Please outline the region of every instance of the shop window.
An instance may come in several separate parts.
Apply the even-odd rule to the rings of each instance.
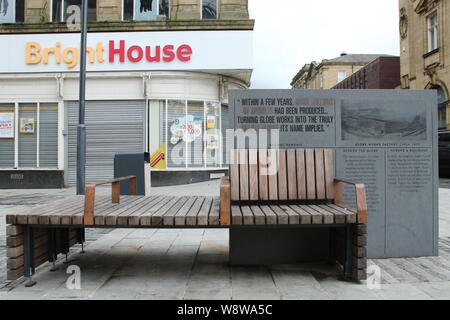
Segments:
[[[217,0],[202,0],[202,19],[207,20],[209,20],[218,19],[217,2]]]
[[[58,164],[58,105],[54,103],[21,103],[17,104],[4,104],[0,105],[0,168],[56,168]]]
[[[220,104],[214,102],[175,100],[169,100],[165,101],[160,101],[159,110],[159,136],[159,146],[166,146],[166,165],[168,169],[195,168],[220,168],[222,159],[222,150],[221,109]]]
[[[342,71],[338,71],[338,83],[341,82],[346,79],[347,75],[346,71],[344,70],[345,71],[340,70]]]
[[[11,23],[18,22],[16,23],[24,22],[24,6],[25,0],[0,0],[0,23]]]
[[[169,19],[170,4],[169,0],[123,0],[123,20],[127,21],[138,20],[156,20],[158,16],[163,16]]]
[[[428,52],[438,49],[438,19],[437,12],[434,12],[434,13],[429,16],[428,16],[427,20],[428,30]]]
[[[74,5],[79,7],[81,11],[82,0],[52,0],[52,22],[65,22],[70,17],[74,14],[72,10],[70,10],[70,6]],[[97,12],[97,0],[88,0],[88,21],[96,21]]]
[[[15,104],[0,104],[0,168],[14,168],[15,141],[15,122]]]

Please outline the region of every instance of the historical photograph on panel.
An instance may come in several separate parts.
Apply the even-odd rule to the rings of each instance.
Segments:
[[[353,141],[357,140],[362,141],[390,141],[427,140],[427,126],[426,111],[422,104],[411,102],[406,102],[401,104],[409,104],[408,108],[397,108],[391,102],[384,100],[374,100],[370,101],[366,100],[342,100],[341,117],[341,139],[344,141]]]

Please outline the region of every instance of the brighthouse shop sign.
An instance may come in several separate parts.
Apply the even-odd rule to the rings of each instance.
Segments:
[[[128,71],[151,70],[241,70],[252,69],[252,31],[185,31],[181,32],[132,32],[110,33],[88,33],[87,54],[87,71]],[[0,73],[61,72],[75,72],[79,70],[80,52],[79,48],[80,38],[79,34],[73,33],[53,33],[55,34],[17,35],[0,35]]]

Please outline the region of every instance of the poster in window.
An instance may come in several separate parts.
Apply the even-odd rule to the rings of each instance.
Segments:
[[[15,114],[12,112],[0,112],[0,138],[14,138],[14,133],[15,129],[14,125],[15,119]]]
[[[207,116],[207,129],[215,129],[216,125],[215,122],[216,124],[216,117],[214,116]]]
[[[21,117],[19,123],[19,131],[20,133],[29,134],[34,134],[35,132],[35,118],[31,117]]]
[[[14,19],[14,9],[15,1],[13,0],[0,0],[0,23],[11,23],[15,22]]]
[[[218,150],[219,148],[219,136],[216,134],[207,134],[206,137],[206,141],[207,145],[206,146],[207,150]]]
[[[202,135],[202,122],[200,117],[195,117],[192,115],[188,115],[185,117],[180,118],[176,118],[170,129],[172,136],[170,140],[171,144],[175,145],[182,140],[189,143],[194,141],[198,137]]]

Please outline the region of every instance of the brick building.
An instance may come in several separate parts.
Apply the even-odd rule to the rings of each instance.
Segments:
[[[291,85],[293,89],[329,89],[331,88],[375,59],[384,55],[374,54],[350,54],[342,53],[339,57],[332,59],[324,59],[319,63],[314,61],[303,66],[293,79]]]
[[[333,87],[332,89],[394,89],[400,85],[400,57],[379,57]]]
[[[115,152],[150,152],[152,167],[152,184],[157,185],[179,184],[205,180],[227,170],[225,144],[222,139],[223,132],[232,125],[229,114],[227,93],[229,89],[244,89],[249,87],[252,72],[253,42],[252,38],[254,22],[249,17],[247,0],[89,0],[87,52],[87,89],[86,96],[87,158],[86,181],[100,180],[113,177],[113,160]],[[81,0],[2,0],[0,7],[0,187],[57,187],[74,184],[76,177],[76,127],[78,119],[78,82],[80,36],[76,24]]]

